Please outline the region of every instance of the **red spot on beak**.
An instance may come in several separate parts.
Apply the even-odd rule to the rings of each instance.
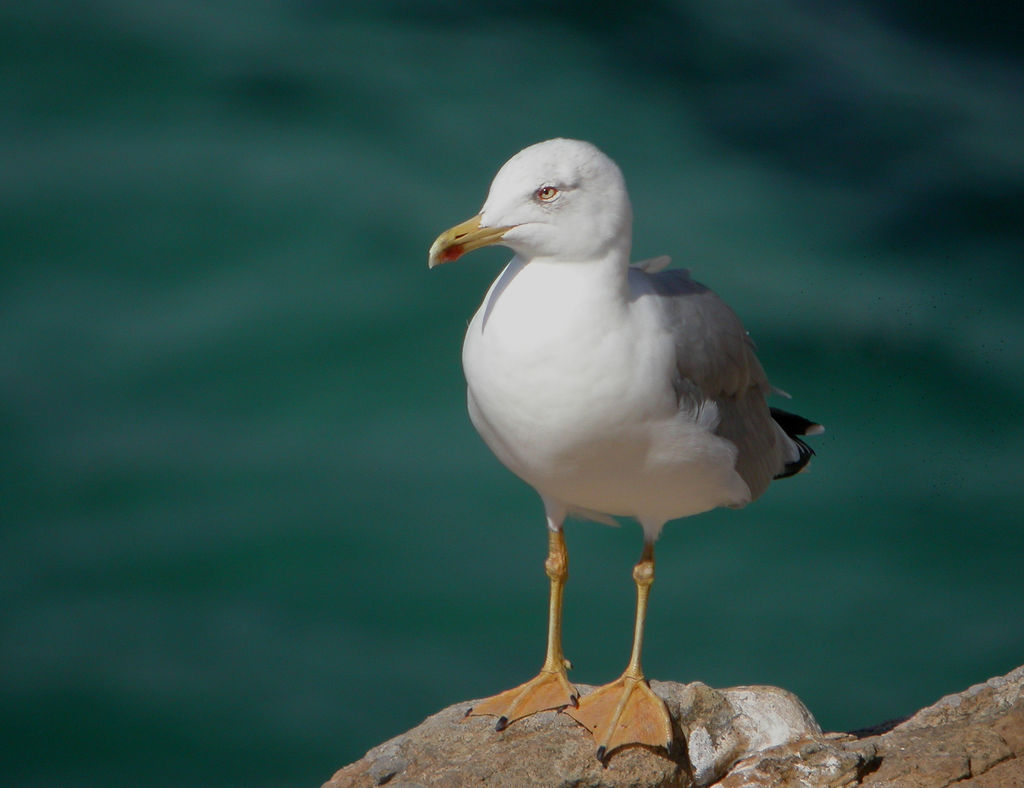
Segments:
[[[444,252],[440,255],[441,261],[446,263],[454,261],[461,257],[464,253],[464,247],[460,244],[455,244],[444,250]]]

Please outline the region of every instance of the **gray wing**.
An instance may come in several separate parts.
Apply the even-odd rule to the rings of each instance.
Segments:
[[[692,279],[687,270],[673,269],[652,274],[637,273],[646,279],[652,295],[662,300],[662,312],[676,341],[676,390],[681,406],[694,410],[708,400],[715,401],[719,411],[720,421],[715,433],[738,446],[737,471],[750,488],[753,501],[784,467],[786,452],[782,444],[785,437],[772,419],[766,399],[771,390],[764,370],[756,357],[753,343],[735,313],[713,291]]]

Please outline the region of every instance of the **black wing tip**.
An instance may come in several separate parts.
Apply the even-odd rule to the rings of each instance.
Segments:
[[[823,433],[825,430],[824,426],[798,415],[771,406],[770,411],[771,416],[788,435],[793,438],[803,435],[814,435]]]
[[[770,413],[772,417],[780,427],[797,445],[798,453],[797,459],[785,465],[782,471],[773,478],[778,479],[786,478],[797,474],[804,470],[814,455],[814,450],[799,436],[816,435],[825,431],[822,425],[795,414],[776,408],[770,408]]]

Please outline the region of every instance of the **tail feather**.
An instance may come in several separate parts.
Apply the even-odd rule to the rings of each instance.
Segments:
[[[824,427],[803,417],[775,408],[770,408],[771,417],[795,444],[799,453],[796,459],[786,464],[781,472],[773,478],[779,479],[789,477],[801,472],[807,465],[815,452],[800,436],[816,435],[824,432]]]

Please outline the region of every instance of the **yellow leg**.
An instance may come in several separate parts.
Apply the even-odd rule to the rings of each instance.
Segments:
[[[482,701],[468,711],[466,716],[486,715],[499,717],[495,728],[500,731],[512,722],[541,711],[563,708],[576,705],[578,693],[568,679],[566,670],[569,665],[563,654],[561,640],[562,610],[564,587],[568,574],[568,555],[562,530],[549,530],[549,554],[544,566],[550,581],[550,594],[547,649],[544,663],[539,674],[528,682]]]
[[[666,705],[650,688],[644,676],[641,664],[641,652],[647,605],[654,574],[653,544],[645,541],[642,558],[634,568],[633,575],[637,590],[637,610],[631,658],[624,673],[614,682],[599,688],[589,695],[580,699],[577,707],[566,712],[591,731],[598,743],[597,756],[601,761],[617,748],[633,744],[670,747],[673,740],[672,724]]]

